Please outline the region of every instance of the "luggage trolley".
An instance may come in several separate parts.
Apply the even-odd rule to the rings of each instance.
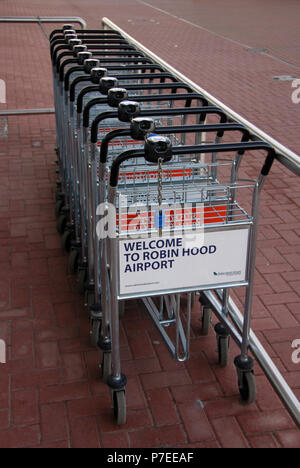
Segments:
[[[79,39],[75,31],[69,28],[69,24],[65,26],[63,40],[52,40],[51,45],[51,53],[53,65],[54,93],[55,99],[58,146],[58,152],[60,167],[61,180],[57,187],[59,187],[57,199],[58,199],[57,210],[58,210],[66,193],[65,187],[69,193],[73,189],[68,186],[72,183],[72,179],[69,174],[67,161],[65,159],[69,151],[67,147],[69,141],[64,130],[64,124],[67,120],[67,116],[64,111],[64,105],[65,99],[63,95],[63,87],[54,70],[58,71],[60,60],[57,60],[57,54],[59,50],[68,49],[68,54],[76,57],[81,52],[79,59],[82,66],[83,60],[91,57],[91,53],[87,51],[87,46],[82,44],[82,42],[94,42]],[[135,48],[126,44],[126,41],[117,34],[114,35],[103,31],[96,36],[89,36],[96,38],[94,41],[103,44],[99,48],[104,49],[108,46],[115,47],[119,47],[111,44],[118,44],[126,49],[131,50]],[[75,60],[74,58],[64,65],[72,64]],[[64,44],[54,48],[59,44]],[[86,38],[85,34],[83,37]]]
[[[108,95],[107,100],[102,97],[89,101],[84,110],[82,120],[82,130],[77,131],[82,134],[78,139],[83,141],[83,155],[80,159],[84,166],[89,160],[89,128],[90,120],[94,121],[97,127],[96,136],[96,142],[101,142],[101,138],[110,130],[120,127],[124,127],[124,122],[129,122],[132,117],[134,117],[139,110],[136,101],[132,104],[128,103],[125,110],[124,106],[122,116],[118,113],[114,112],[105,114],[101,113],[100,118],[96,117],[104,103],[114,107],[127,95],[127,90],[122,88],[110,89],[118,83],[117,78],[109,77],[105,77],[100,80],[99,90],[102,95]],[[132,92],[140,93],[144,90],[144,86],[148,90],[159,88],[159,89],[172,87],[172,94],[166,95],[135,95],[133,98],[146,105],[143,107],[153,106],[153,102],[162,102],[157,107],[161,108],[165,107],[169,107],[172,102],[176,100],[185,100],[190,106],[190,102],[197,99],[204,103],[208,102],[201,95],[193,94],[177,95],[173,92],[180,88],[186,88],[186,85],[173,83],[170,85],[161,83],[157,85],[152,84],[148,85],[130,85]],[[89,232],[90,245],[88,249],[89,259],[88,263],[90,283],[91,290],[93,287],[93,277],[92,234],[95,228],[91,225],[88,230]],[[86,279],[86,268],[81,268],[79,274],[79,287],[82,292]],[[94,194],[96,171],[87,171],[92,178],[86,184]],[[82,111],[82,97],[86,90],[82,90],[79,94],[77,105],[77,110]],[[156,76],[160,79],[161,76],[166,74],[151,74],[151,79]],[[128,142],[128,138],[124,143],[128,146],[129,143],[136,145],[138,143],[133,141]],[[76,259],[77,255],[76,252],[72,252],[72,259]],[[127,79],[131,78],[131,75],[122,75],[121,77]],[[93,196],[89,197],[85,196],[90,200],[94,200]],[[80,124],[79,115],[76,122]],[[90,216],[87,216],[88,220],[92,220]],[[82,257],[85,257],[84,252],[82,252]]]
[[[111,232],[117,233],[107,239],[107,255],[110,272],[110,288],[112,355],[112,372],[107,381],[111,390],[115,418],[118,425],[126,421],[126,399],[125,395],[126,377],[121,373],[120,356],[118,301],[126,299],[141,298],[174,357],[180,360],[188,359],[191,310],[191,292],[212,289],[223,289],[224,314],[227,315],[227,289],[235,287],[246,286],[246,294],[241,353],[234,361],[237,368],[239,390],[243,399],[248,402],[254,401],[256,393],[252,359],[248,353],[259,200],[260,192],[276,155],[267,143],[257,142],[172,147],[170,139],[156,135],[152,135],[146,138],[144,151],[132,150],[123,153],[114,160],[111,166],[107,199]],[[226,153],[234,151],[245,152],[250,150],[264,150],[268,153],[261,172],[256,181],[238,179],[236,164],[233,160],[228,182],[217,183],[210,175],[213,164],[200,164],[207,174],[202,182],[190,183],[184,179],[174,184],[172,178],[173,158],[183,156],[180,167],[184,175],[194,163],[188,156],[200,153]],[[154,164],[158,175],[157,184],[131,184],[131,191],[128,184],[119,185],[119,175],[121,166],[133,159],[147,161],[149,169],[145,174],[145,179],[150,179]],[[252,208],[249,214],[238,202],[240,191],[252,191]],[[163,316],[161,308],[154,301],[157,296],[168,296],[167,318]],[[175,324],[173,339],[166,332],[165,326]],[[181,309],[181,297],[183,293],[187,294],[187,309]],[[129,213],[139,214],[139,223],[131,223]],[[123,167],[122,178],[127,176]],[[178,217],[173,215],[179,210]],[[222,164],[219,158],[217,165]]]
[[[106,198],[106,183],[108,167],[119,152],[118,139],[123,136],[142,141],[150,133],[154,131],[158,134],[167,135],[175,143],[185,144],[186,135],[191,135],[196,145],[202,132],[216,132],[215,142],[221,140],[225,132],[242,132],[242,142],[248,141],[250,137],[249,132],[241,125],[227,123],[212,125],[190,125],[167,127],[155,127],[155,122],[148,117],[138,117],[131,121],[130,129],[121,129],[108,133],[101,142],[99,175],[100,183],[100,203],[102,207]],[[101,302],[102,308],[101,327],[96,321],[92,320],[92,344],[96,343],[103,352],[101,369],[102,373],[102,379],[105,383],[110,372],[111,354],[110,319],[108,277],[106,270],[107,263],[105,248],[102,244],[99,250],[101,251],[100,262],[96,260],[95,265],[100,265],[101,274],[98,280],[101,285]],[[158,171],[152,170],[150,180],[145,177],[148,170],[135,161],[130,160],[131,173],[125,165],[125,175],[121,172],[119,176],[119,185],[128,184],[138,186],[143,183],[157,183],[158,177]],[[180,167],[172,168],[172,177],[174,184],[183,180],[187,183],[203,182],[208,176],[202,165],[200,169],[193,163],[190,168],[183,171]],[[210,178],[216,182],[216,163],[211,164]],[[227,354],[226,341],[222,334],[222,347],[226,351],[221,354],[225,366],[224,358]],[[235,164],[238,168],[243,154],[238,152],[235,158]],[[133,213],[129,215],[132,223],[136,215]],[[194,111],[195,114],[203,112],[203,108]],[[194,162],[201,162],[196,154]],[[101,330],[100,338],[97,342],[97,333]],[[180,113],[184,113],[187,109],[181,109]],[[232,165],[230,160],[226,165]],[[103,214],[102,208],[98,214]],[[168,298],[161,298],[166,300],[169,305]],[[107,242],[104,238],[101,243]],[[95,258],[98,253],[95,249]],[[97,279],[97,270],[94,275]],[[161,309],[164,304],[162,300]]]
[[[108,131],[111,124],[114,129],[120,125],[114,123],[117,119],[121,122],[129,122],[136,114],[140,115],[157,116],[161,122],[165,117],[169,123],[177,117],[186,119],[187,115],[194,115],[199,119],[204,121],[207,114],[212,113],[220,114],[221,121],[226,121],[225,114],[218,109],[213,107],[189,108],[163,108],[154,106],[145,110],[140,110],[138,102],[126,101],[122,101],[119,105],[118,111],[105,112],[97,116],[91,124],[90,135],[91,146],[89,149],[88,135],[89,115],[88,108],[85,109],[83,120],[83,124],[85,128],[84,146],[86,155],[83,160],[88,161],[90,152],[90,166],[89,170],[90,178],[89,184],[90,190],[89,197],[89,213],[94,213],[90,220],[90,224],[88,228],[88,270],[79,269],[79,274],[80,288],[88,279],[88,284],[86,290],[87,297],[86,302],[91,312],[92,326],[92,342],[97,344],[97,331],[99,327],[99,322],[102,318],[102,313],[99,313],[101,299],[101,293],[106,289],[101,287],[100,270],[100,266],[99,259],[100,255],[98,242],[95,238],[96,226],[96,218],[95,214],[98,203],[102,203],[104,199],[99,199],[97,194],[98,154],[99,150],[97,145],[102,145],[103,138]],[[154,95],[135,97],[145,104],[147,101],[151,103],[169,101],[185,101],[206,102],[201,95],[195,93],[189,94]],[[120,134],[115,148],[120,152],[120,148],[131,148],[141,144],[139,140],[133,137],[128,140],[128,136],[125,137]],[[114,88],[109,91],[109,98],[113,99],[114,95],[121,91]],[[101,133],[101,125],[105,131],[104,133],[102,129],[102,141],[99,136],[99,127]],[[110,161],[117,154],[113,150],[110,155]],[[103,181],[100,169],[100,186]],[[185,134],[184,129],[180,133]],[[104,193],[101,189],[98,193]]]

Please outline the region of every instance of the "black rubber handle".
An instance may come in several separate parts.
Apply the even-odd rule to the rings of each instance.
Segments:
[[[249,131],[242,125],[233,123],[204,125],[206,124],[177,126],[157,127],[156,128],[155,123],[151,118],[139,117],[132,119],[130,128],[124,129],[116,129],[106,134],[101,140],[100,157],[100,163],[107,163],[108,148],[110,143],[113,139],[125,136],[141,141],[143,140],[147,134],[154,132],[158,134],[164,134],[166,135],[182,133],[187,133],[216,132],[218,136],[222,137],[224,133],[228,131],[240,131],[242,134],[242,142],[249,141],[250,137]],[[144,129],[140,125],[144,123]],[[153,123],[153,128],[151,125]]]
[[[235,143],[200,145],[173,147],[172,151],[173,156],[178,155],[198,154],[205,153],[211,153],[215,152],[218,153],[222,152],[243,151],[265,150],[267,154],[261,173],[262,176],[266,177],[270,170],[274,161],[276,154],[274,150],[271,146],[264,142],[258,141],[260,142]],[[146,152],[138,150],[129,150],[124,152],[115,159],[111,165],[110,184],[111,187],[116,187],[118,183],[119,170],[120,166],[123,162],[132,158],[139,158],[144,157],[146,160]]]
[[[221,119],[221,123],[225,123],[227,118],[223,110],[217,107],[212,107],[206,106],[208,107],[186,108],[181,108],[159,109],[141,110],[139,116],[148,117],[160,116],[161,117],[184,115],[199,115],[204,122],[206,114],[215,114],[220,115]],[[107,118],[119,118],[118,112],[103,112],[94,119],[91,126],[91,143],[96,143],[98,139],[98,127],[101,122]],[[86,109],[90,103],[84,108],[83,126],[87,128],[89,125],[89,113],[90,112],[86,113]]]
[[[78,95],[77,102],[77,112],[82,114],[83,103],[83,99],[86,94],[99,91],[99,86],[87,86],[86,88],[82,89]],[[160,83],[159,85],[153,84],[129,85],[126,84],[126,90],[140,90],[161,89],[165,86],[166,89],[168,89],[170,84],[168,83]],[[78,77],[73,80],[69,87],[70,95],[70,101],[74,103],[75,97],[75,87],[79,82],[84,81],[90,81],[86,76],[81,76],[83,77]],[[128,78],[135,80],[140,78],[140,75],[128,75]],[[67,78],[68,79],[67,72],[65,78],[65,89],[68,90],[66,83]],[[143,75],[143,79],[147,79],[151,77],[151,75]],[[98,104],[96,100],[93,100],[94,105]],[[203,98],[203,103],[208,101],[204,98]],[[176,83],[174,83],[175,92],[176,90]],[[106,94],[105,88],[104,91],[102,94]],[[180,85],[180,83],[177,84]]]
[[[75,31],[78,35],[83,35],[81,36],[87,37],[91,34],[97,34],[102,35],[100,34],[110,35],[114,35],[122,37],[120,33],[114,30],[85,30],[79,29],[75,30],[74,25],[66,25],[68,26]],[[55,29],[50,33],[49,40],[50,42],[54,40],[57,37],[63,36],[64,29]]]
[[[89,46],[88,50],[93,53],[93,57],[100,59],[104,63],[124,63],[128,62],[137,63],[154,63],[151,59],[144,57],[144,54],[135,51],[133,52],[123,51],[107,52],[101,51],[96,47],[91,47]],[[73,57],[73,53],[66,49],[56,56],[56,63],[52,63],[59,70],[61,60],[68,57]],[[83,45],[86,51],[88,46]],[[54,59],[51,60],[54,62]],[[73,51],[74,53],[74,46]]]
[[[114,51],[112,50],[121,51],[128,51],[126,52],[132,51],[132,53],[136,51],[135,47],[133,46],[123,44],[121,45],[98,45],[96,50],[101,50]],[[60,45],[53,49],[53,52],[52,57],[54,61],[56,61],[56,57],[58,53],[69,48],[67,44],[64,45]],[[92,48],[91,44],[86,44],[83,40],[83,44],[88,46],[88,48]]]

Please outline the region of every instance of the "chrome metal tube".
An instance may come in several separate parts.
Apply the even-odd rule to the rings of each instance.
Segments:
[[[83,30],[87,29],[87,25],[85,21],[80,17],[0,17],[0,22],[3,23],[68,23],[70,22],[75,23],[79,23],[81,27]]]

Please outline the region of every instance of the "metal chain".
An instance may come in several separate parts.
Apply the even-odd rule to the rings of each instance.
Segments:
[[[162,177],[163,173],[162,162],[163,162],[162,158],[159,158],[158,161],[158,206],[161,207],[162,205]]]

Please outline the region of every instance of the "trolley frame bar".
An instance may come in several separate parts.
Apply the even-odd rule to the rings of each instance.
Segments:
[[[0,117],[12,116],[25,115],[40,115],[51,114],[55,113],[55,109],[20,109],[16,110],[10,110],[0,111]]]
[[[83,30],[87,29],[87,23],[80,17],[38,17],[0,17],[0,23],[54,23],[69,23],[67,22],[79,23],[82,29]],[[9,116],[28,115],[32,115],[39,114],[37,115],[52,114],[55,112],[54,109],[22,109],[18,110],[9,110],[0,112],[0,116]]]
[[[41,17],[37,16],[35,17],[0,17],[0,23],[68,23],[70,22],[75,23],[79,23],[81,27],[83,30],[87,29],[87,23],[80,17]]]
[[[189,85],[194,91],[203,95],[213,105],[221,108],[228,116],[230,120],[243,125],[258,139],[266,142],[272,146],[276,152],[276,159],[288,169],[297,175],[300,175],[300,157],[295,153],[267,134],[224,104],[152,52],[107,18],[105,16],[102,20],[103,28],[112,29],[117,31],[132,44],[179,79]],[[297,398],[252,330],[251,329],[249,339],[250,349],[264,371],[268,379],[290,413],[297,425],[300,427],[300,403]],[[243,315],[230,297],[228,311],[234,326],[230,322],[223,313],[222,302],[212,291],[203,291],[206,297],[210,303],[216,315],[230,331],[235,340],[240,341],[240,337],[239,333],[243,327]]]

